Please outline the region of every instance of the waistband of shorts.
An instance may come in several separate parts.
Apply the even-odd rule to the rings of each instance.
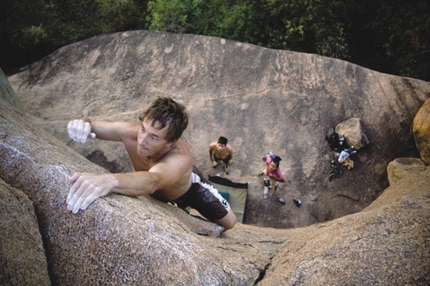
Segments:
[[[193,172],[192,171],[191,178],[192,183],[201,183],[201,179],[200,176]]]
[[[200,176],[193,172],[191,174],[191,184],[188,190],[181,196],[175,200],[172,201],[175,202],[179,202],[185,198],[191,190],[193,188],[193,184],[196,183],[201,183],[201,179]]]

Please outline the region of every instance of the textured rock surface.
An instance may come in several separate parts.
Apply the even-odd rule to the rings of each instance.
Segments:
[[[428,168],[423,172],[409,177],[386,189],[382,195],[373,203],[359,213],[351,215],[326,223],[322,223],[312,227],[296,229],[288,231],[289,247],[282,248],[272,262],[272,266],[266,274],[267,278],[261,285],[404,285],[428,285],[429,277],[418,273],[428,272],[430,264],[429,248],[430,244],[428,238],[430,234],[428,221],[430,217],[429,208],[430,198],[429,193],[430,169]],[[297,250],[296,255],[291,255],[292,248]]]
[[[50,280],[48,274],[48,266],[42,240],[32,202],[29,199],[24,193],[8,185],[0,178],[0,237],[1,241],[0,250],[0,285],[50,285]]]
[[[31,124],[28,120],[5,108],[2,103],[0,107],[0,129],[2,134],[0,144],[0,157],[3,158],[0,170],[1,177],[11,186],[19,189],[26,193],[34,203],[38,216],[50,269],[50,276],[54,285],[167,285],[174,283],[181,285],[199,285],[207,283],[213,285],[250,285],[257,279],[283,240],[268,232],[256,233],[235,246],[235,242],[239,242],[240,238],[234,236],[249,233],[250,229],[223,239],[216,239],[209,236],[217,231],[215,225],[185,214],[182,210],[147,197],[138,199],[120,196],[111,196],[100,200],[90,208],[94,210],[74,215],[66,210],[65,198],[70,186],[67,179],[75,171],[107,172],[105,170],[91,163],[56,139]],[[252,246],[249,250],[244,250],[250,242]],[[246,255],[234,254],[246,251]]]
[[[415,140],[417,146],[420,153],[421,158],[428,166],[430,163],[430,139],[429,141],[430,135],[430,100],[426,100],[425,102],[419,110],[414,119],[413,124],[413,133]]]
[[[103,168],[96,166],[53,137],[33,126],[24,118],[12,113],[1,105],[0,110],[0,126],[2,134],[0,142],[0,158],[8,158],[2,162],[0,169],[1,177],[7,184],[24,192],[34,203],[46,251],[52,284],[57,285],[167,285],[175,284],[182,285],[248,285],[254,283],[282,243],[284,239],[272,231],[254,231],[250,228],[234,233],[224,235],[223,239],[209,236],[217,231],[215,225],[188,215],[180,209],[147,197],[135,198],[114,195],[98,200],[87,211],[74,215],[66,210],[65,199],[69,188],[68,177],[76,171],[106,172]]]
[[[385,190],[379,198],[361,212],[326,222],[300,228],[280,230],[240,224],[218,237],[197,235],[204,229],[210,233],[214,225],[188,215],[180,209],[147,197],[135,198],[113,195],[98,200],[85,211],[74,215],[68,212],[64,201],[69,187],[67,177],[76,170],[100,172],[104,171],[77,154],[57,140],[27,123],[26,119],[13,117],[1,106],[0,126],[3,133],[0,142],[0,157],[9,159],[0,166],[0,174],[8,184],[25,192],[34,203],[49,265],[52,285],[293,285],[299,283],[307,285],[429,285],[428,270],[430,266],[430,208],[430,169],[402,180]]]
[[[366,135],[363,130],[363,126],[361,120],[358,118],[350,118],[336,125],[335,132],[336,132],[345,136],[345,141],[348,146],[353,146],[355,150],[360,150],[366,146],[370,143]]]
[[[387,168],[388,180],[390,185],[394,184],[398,181],[402,179],[411,175],[419,173],[426,169],[426,165],[421,159],[417,158],[397,158],[388,164]]]
[[[0,68],[0,90],[2,91],[2,95],[1,102],[3,106],[9,108],[9,109],[22,115],[24,114],[24,111],[19,100],[16,96],[14,91],[4,73]]]
[[[386,170],[387,163],[398,157],[419,157],[410,130],[413,118],[424,101],[430,97],[430,83],[378,73],[346,62],[315,55],[268,49],[216,38],[188,35],[135,31],[97,37],[65,47],[13,76],[9,79],[32,123],[42,127],[89,159],[114,172],[132,170],[129,161],[121,145],[96,140],[84,145],[70,142],[66,130],[67,121],[84,116],[112,120],[137,120],[138,114],[157,96],[171,96],[186,105],[190,114],[190,124],[183,137],[191,147],[196,165],[207,175],[222,172],[222,168],[212,169],[208,157],[208,144],[221,135],[228,137],[234,149],[234,163],[229,178],[234,181],[250,183],[249,196],[244,222],[249,224],[282,228],[302,226],[328,220],[359,211],[368,205],[388,186]],[[372,143],[353,157],[355,169],[345,172],[341,179],[329,183],[331,152],[324,138],[328,129],[351,117],[362,119],[363,130]],[[274,198],[262,200],[263,185],[256,173],[262,168],[261,158],[269,149],[282,157],[281,167],[287,178],[287,183],[282,185],[279,192],[288,201],[284,207]],[[300,198],[304,204],[298,210],[292,202],[292,198]]]

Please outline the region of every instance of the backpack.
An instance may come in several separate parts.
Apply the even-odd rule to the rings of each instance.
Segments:
[[[335,132],[330,135],[326,136],[326,139],[331,149],[336,152],[340,152],[345,149],[348,149],[348,147],[346,143],[343,135]]]

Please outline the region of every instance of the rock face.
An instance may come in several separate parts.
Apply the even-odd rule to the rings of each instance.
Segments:
[[[284,240],[273,232],[265,231],[251,235],[242,242],[241,236],[254,232],[251,227],[223,239],[210,236],[215,231],[215,225],[188,215],[183,211],[173,206],[160,202],[149,197],[135,198],[111,195],[90,206],[93,211],[84,212],[74,215],[67,211],[65,200],[69,188],[68,177],[77,170],[100,173],[107,171],[93,164],[52,136],[32,125],[27,118],[18,115],[5,108],[2,101],[0,108],[0,155],[2,162],[0,169],[1,178],[10,186],[24,192],[34,204],[48,262],[51,281],[53,285],[219,285],[250,285],[256,281],[275,253],[276,249]],[[15,260],[24,260],[27,253],[41,249],[29,242],[30,237],[17,233],[21,240],[26,241],[29,249]],[[9,272],[0,274],[8,281]],[[251,249],[246,250],[246,243],[252,242]],[[20,269],[31,274],[32,268]],[[4,212],[0,220],[7,221]],[[1,259],[7,262],[7,255]],[[8,234],[12,239],[15,234]]]
[[[353,146],[355,150],[360,150],[366,146],[370,143],[366,135],[363,130],[362,121],[358,118],[350,118],[338,124],[335,129],[336,133],[344,135],[347,146]]]
[[[424,172],[410,176],[406,179],[400,181],[386,189],[376,201],[359,213],[347,216],[328,223],[322,223],[312,227],[289,230],[288,235],[289,247],[281,249],[277,256],[272,261],[273,265],[266,274],[268,279],[264,281],[261,285],[404,285],[404,283],[414,285],[427,285],[429,277],[415,276],[416,272],[428,272],[430,260],[429,253],[430,242],[420,243],[421,239],[430,235],[429,225],[426,221],[430,216],[423,213],[424,209],[428,209],[429,197],[429,185],[430,175],[428,167]],[[416,185],[420,185],[418,193],[405,191],[411,187],[415,189]],[[296,257],[290,253],[291,249],[297,249],[300,254]],[[302,260],[301,254],[306,254],[307,260]]]
[[[418,158],[397,158],[388,164],[387,169],[389,185],[393,185],[398,181],[410,175],[416,174],[426,169],[426,166],[424,162]]]
[[[417,147],[420,153],[421,158],[428,166],[430,163],[430,143],[428,138],[430,138],[430,100],[426,100],[422,107],[419,110],[414,119],[413,124],[413,133]]]
[[[91,163],[56,139],[31,124],[28,119],[10,111],[1,104],[0,109],[0,131],[0,156],[5,159],[0,166],[1,177],[11,187],[21,190],[33,201],[38,217],[39,227],[44,243],[52,285],[292,285],[296,284],[317,285],[429,285],[428,270],[430,266],[430,207],[429,194],[430,168],[399,181],[385,190],[377,200],[360,212],[330,221],[296,229],[278,229],[258,227],[241,224],[217,237],[210,236],[213,225],[188,215],[180,209],[147,197],[135,198],[113,195],[98,200],[85,211],[74,215],[67,211],[65,201],[69,186],[66,178],[76,171],[106,172],[101,168]],[[40,249],[25,234],[13,233],[28,243],[22,255],[32,252],[40,253]],[[34,265],[21,264],[21,271],[32,276]],[[3,279],[9,273],[0,273]],[[8,220],[3,214],[1,221]],[[197,235],[206,232],[208,236]],[[40,276],[44,276],[42,266]],[[25,258],[18,256],[17,260]]]
[[[7,177],[3,166],[10,164],[14,164],[15,156],[10,157],[6,154],[2,152],[3,148],[3,140],[10,135],[4,127],[4,117],[14,114],[19,116],[23,115],[23,110],[13,90],[3,72],[0,69],[0,104],[1,108],[0,149],[0,163],[2,167],[0,170],[0,241],[0,285],[50,285],[50,280],[48,274],[48,266],[35,212],[32,202],[22,191],[12,187],[2,180]],[[18,164],[17,169],[14,173],[18,171],[19,166]],[[9,111],[4,113],[5,110]]]
[[[48,267],[42,240],[32,202],[29,199],[23,192],[8,185],[0,178],[0,235],[1,239],[0,254],[0,285],[50,285],[50,280],[48,274]]]
[[[187,35],[152,33],[141,31],[95,38],[64,48],[10,79],[21,101],[23,114],[5,94],[13,89],[2,87],[0,99],[0,175],[7,188],[21,191],[33,202],[48,263],[49,276],[53,285],[416,285],[430,285],[430,231],[429,168],[408,175],[388,186],[386,166],[392,159],[418,153],[409,132],[413,117],[430,93],[429,83],[380,74],[343,62],[311,55],[271,50],[218,39]],[[251,185],[247,202],[248,224],[240,224],[216,238],[216,225],[187,214],[180,209],[148,197],[135,198],[113,195],[98,200],[85,211],[74,215],[67,211],[65,201],[69,188],[68,177],[75,172],[108,172],[85,158],[89,157],[107,165],[111,162],[118,171],[128,170],[127,164],[122,165],[120,148],[94,141],[87,145],[74,145],[66,139],[65,125],[70,118],[86,115],[99,118],[135,120],[142,107],[156,96],[169,94],[188,105],[191,117],[190,126],[185,137],[192,147],[197,165],[207,173],[219,171],[211,168],[206,154],[209,142],[222,134],[229,138],[236,151],[234,168],[229,178],[239,181],[247,180]],[[324,138],[326,129],[351,117],[360,118],[371,143],[357,153],[355,168],[332,184],[328,183],[324,162],[332,159]],[[284,190],[287,200],[298,196],[304,204],[298,208],[291,203],[281,207],[274,201],[261,201],[262,189],[253,174],[261,168],[261,157],[269,148],[282,156],[281,168],[290,176]],[[272,224],[286,229],[258,226]],[[64,143],[78,150],[84,157]]]
[[[190,115],[190,124],[184,135],[192,150],[196,164],[206,176],[222,172],[221,168],[213,169],[208,159],[208,145],[222,135],[227,137],[234,150],[234,164],[228,178],[235,182],[249,182],[249,193],[244,220],[248,224],[281,228],[298,227],[329,220],[359,211],[370,204],[388,186],[386,165],[397,157],[419,157],[410,129],[413,118],[424,101],[430,97],[430,83],[378,73],[346,62],[310,54],[273,50],[217,38],[142,31],[134,31],[92,38],[63,48],[8,78],[32,123],[43,128],[87,158],[114,173],[133,170],[121,144],[96,140],[83,144],[72,143],[67,135],[66,126],[69,120],[86,116],[100,119],[137,121],[138,114],[157,96],[170,96],[186,105]],[[341,179],[329,182],[331,152],[325,140],[325,131],[350,118],[360,118],[363,130],[371,143],[354,155],[354,169],[345,172]],[[267,151],[272,151],[282,157],[281,168],[287,179],[278,192],[288,203],[283,207],[274,196],[263,201],[263,183],[257,173],[263,166],[261,159]],[[299,210],[293,203],[294,198],[302,199],[303,205]]]
[[[19,100],[16,96],[14,91],[2,70],[0,68],[0,86],[2,93],[2,100],[1,100],[3,105],[13,111],[22,115],[24,114],[24,111]]]

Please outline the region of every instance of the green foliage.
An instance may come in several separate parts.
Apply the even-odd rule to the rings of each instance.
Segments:
[[[347,13],[345,6],[348,5],[347,1],[309,0],[292,0],[288,1],[272,0],[261,1],[261,9],[269,16],[265,17],[270,20],[267,24],[266,30],[271,31],[270,40],[266,45],[270,47],[281,49],[289,49],[313,53],[317,53],[322,55],[344,59],[349,58],[349,52],[344,33],[346,24],[344,20]]]
[[[149,29],[216,36],[277,49],[286,49],[311,53],[352,61],[371,68],[395,74],[417,77],[429,80],[429,19],[430,14],[428,0],[365,0],[361,1],[343,0],[272,0],[249,1],[245,0],[230,1],[214,0],[210,1],[192,0],[185,1],[171,0],[150,0],[148,23]]]
[[[133,29],[145,29],[145,23],[147,0],[27,0],[3,0],[0,5],[0,39],[4,44],[3,48],[10,57],[4,57],[0,59],[0,65],[5,71],[38,59],[50,53],[59,47],[97,35]]]
[[[256,29],[253,25],[254,20],[256,17],[252,2],[244,1],[224,1],[217,0],[209,2],[202,2],[199,6],[194,8],[195,13],[190,18],[194,22],[190,25],[195,33],[226,38],[243,42],[252,42],[253,29]]]
[[[159,1],[149,1],[148,5],[148,9],[149,15],[148,14],[149,29],[154,30],[166,31],[179,33],[187,31],[187,9],[192,3],[192,1],[170,0],[161,0]]]
[[[360,1],[346,0],[213,0],[209,1],[199,0],[2,0],[0,4],[0,39],[6,53],[11,56],[0,58],[0,65],[4,71],[28,63],[50,53],[60,47],[92,36],[126,30],[145,29],[213,36],[254,44],[276,49],[285,49],[318,54],[351,61],[366,67],[384,72],[430,80],[430,16],[429,0],[364,0]]]
[[[368,23],[366,27],[373,33],[377,35],[375,38],[376,44],[381,47],[384,52],[383,55],[387,62],[381,63],[380,70],[389,70],[389,73],[397,73],[405,76],[416,77],[421,77],[427,74],[426,80],[430,80],[430,67],[425,64],[430,58],[430,5],[429,1],[413,1],[395,0],[389,1],[385,0],[381,0],[376,10],[376,18]]]
[[[43,9],[44,3],[40,1],[34,1],[28,6],[21,0],[13,1],[9,1],[5,1],[0,4],[0,35],[2,39],[6,39],[10,42],[19,43],[21,35],[25,34],[25,41],[28,43],[32,33],[40,38],[41,23],[45,20],[46,15],[33,12]],[[39,33],[35,31],[39,29]]]
[[[43,25],[36,26],[30,25],[32,26],[23,27],[21,31],[22,35],[22,37],[18,43],[21,47],[22,48],[33,45],[36,45],[40,43],[45,41],[47,37],[47,33],[45,29],[41,26]]]
[[[252,42],[253,37],[256,33],[257,27],[253,24],[255,19],[259,17],[257,12],[254,10],[253,1],[231,1],[215,0],[211,1],[193,0],[184,1],[172,0],[155,0],[148,3],[148,29],[182,33],[188,33],[222,37],[244,42]]]

